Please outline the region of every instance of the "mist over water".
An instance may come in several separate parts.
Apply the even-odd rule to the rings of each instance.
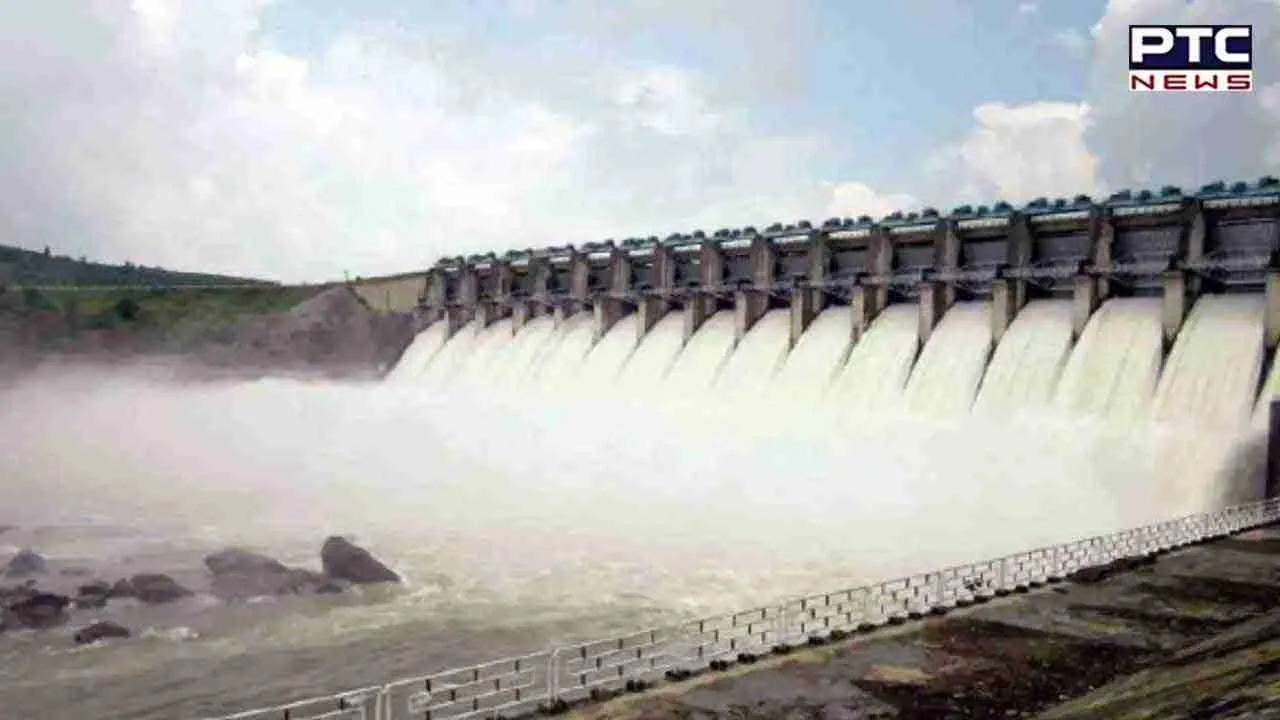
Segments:
[[[412,623],[431,623],[432,654],[410,667],[426,671],[562,640],[743,606],[1093,535],[1251,497],[1259,491],[1248,465],[1249,415],[1262,368],[1260,303],[1252,298],[1204,298],[1196,304],[1161,376],[1160,306],[1144,299],[1107,301],[1072,348],[1068,306],[1049,300],[1025,307],[992,354],[988,303],[954,305],[921,351],[916,306],[890,305],[850,349],[852,313],[833,307],[820,314],[791,350],[787,311],[770,311],[735,344],[732,311],[717,312],[684,344],[682,317],[673,311],[637,342],[638,318],[627,316],[596,342],[590,315],[535,319],[513,334],[511,321],[465,327],[446,343],[439,326],[424,330],[383,384],[348,384],[276,380],[184,386],[121,374],[86,373],[39,377],[0,401],[0,469],[10,501],[0,507],[0,522],[45,528],[41,551],[118,574],[153,568],[198,584],[202,554],[231,544],[253,546],[295,563],[313,565],[325,534],[348,533],[406,575],[406,591],[299,614],[282,604],[251,623],[248,609],[211,605],[173,623],[198,627],[201,638],[91,673],[143,672],[180,656],[190,660],[348,644]],[[460,640],[515,623],[526,630],[502,649]],[[371,649],[360,667],[383,680],[404,670]],[[285,663],[260,682],[291,688],[296,667]],[[318,662],[340,676],[351,660],[329,652]],[[53,668],[69,660],[52,655],[39,661]]]

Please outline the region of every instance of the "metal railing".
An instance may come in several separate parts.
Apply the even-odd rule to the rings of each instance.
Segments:
[[[1280,520],[1280,499],[1270,499],[1109,534],[844,590],[801,597],[774,604],[500,660],[224,717],[220,720],[428,720],[511,717],[563,709],[567,704],[624,690],[641,690],[666,677],[679,677],[708,668],[719,668],[743,656],[755,656],[822,637],[896,623],[1060,580],[1078,570],[1211,539]]]

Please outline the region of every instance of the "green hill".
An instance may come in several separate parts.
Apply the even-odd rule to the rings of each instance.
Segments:
[[[267,281],[229,276],[189,272],[179,272],[127,263],[123,265],[100,263],[53,254],[47,249],[42,253],[12,246],[0,245],[0,287],[59,286],[174,286],[239,284],[244,285],[275,285]]]

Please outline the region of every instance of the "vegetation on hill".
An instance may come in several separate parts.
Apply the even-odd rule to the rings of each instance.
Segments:
[[[260,287],[156,289],[113,289],[90,291],[74,288],[31,288],[0,290],[0,344],[8,337],[14,345],[41,352],[115,349],[139,352],[183,352],[218,341],[242,318],[284,312],[317,293],[318,287],[290,287],[265,285]]]
[[[178,272],[128,263],[117,265],[87,261],[84,257],[77,259],[53,254],[49,248],[39,252],[0,244],[0,286],[49,286],[64,285],[97,286],[123,285],[138,286],[170,286],[244,284],[272,285],[264,281],[228,276],[188,272]]]
[[[413,336],[413,322],[407,314],[380,314],[363,302],[350,288],[337,285],[287,286],[226,276],[174,272],[131,265],[107,265],[0,246],[0,382],[50,361],[76,361],[97,364],[127,363],[145,358],[179,360],[186,366],[233,371],[278,371],[351,377],[376,375],[395,360]]]
[[[394,363],[413,337],[414,323],[410,314],[377,312],[365,305],[350,288],[339,285],[297,287],[272,286],[171,288],[114,288],[87,290],[83,287],[0,289],[0,385],[51,360],[110,365],[152,359],[177,363],[198,372],[254,376],[275,373],[352,378],[375,378]]]

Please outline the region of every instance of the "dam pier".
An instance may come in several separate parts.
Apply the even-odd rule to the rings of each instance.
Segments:
[[[1073,336],[1079,337],[1098,306],[1111,297],[1160,297],[1166,347],[1175,339],[1196,297],[1208,293],[1255,293],[1265,296],[1265,344],[1272,349],[1280,337],[1280,231],[1280,180],[1268,176],[1254,183],[1211,184],[1191,196],[1171,186],[1156,192],[1119,192],[1100,202],[1083,195],[1070,199],[1038,199],[1016,209],[1005,202],[983,207],[960,206],[944,217],[932,209],[882,218],[832,218],[818,225],[806,222],[642,238],[447,258],[424,273],[371,282],[357,289],[374,304],[418,312],[421,327],[443,322],[449,336],[472,321],[482,328],[509,317],[513,334],[534,318],[549,314],[558,325],[577,314],[590,314],[594,338],[599,339],[626,315],[637,314],[636,331],[642,336],[668,313],[681,313],[686,341],[713,312],[732,311],[739,341],[768,310],[787,309],[792,345],[823,308],[849,307],[848,336],[855,342],[889,304],[917,304],[920,344],[925,344],[947,310],[958,301],[989,301],[991,337],[996,344],[1029,300],[1047,298],[1071,300]]]

